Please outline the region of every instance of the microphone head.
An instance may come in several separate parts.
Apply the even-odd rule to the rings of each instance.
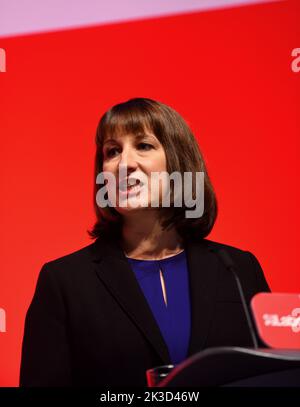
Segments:
[[[235,265],[231,257],[228,252],[224,249],[221,249],[217,250],[217,253],[220,258],[226,267],[226,268],[230,269],[235,268]]]

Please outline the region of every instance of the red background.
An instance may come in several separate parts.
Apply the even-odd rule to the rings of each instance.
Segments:
[[[86,232],[94,222],[92,201],[93,185],[94,136],[99,117],[112,105],[132,97],[149,97],[167,103],[181,113],[191,126],[203,151],[219,202],[220,212],[214,229],[208,238],[252,251],[260,261],[272,290],[279,292],[299,292],[299,197],[298,166],[300,123],[300,73],[291,71],[292,49],[300,47],[300,1],[288,1],[260,5],[142,20],[83,29],[1,39],[0,46],[7,51],[7,72],[0,73],[1,195],[1,247],[0,307],[6,310],[6,333],[0,333],[0,386],[18,386],[20,356],[25,314],[31,300],[40,268],[45,262],[72,252],[91,242]]]

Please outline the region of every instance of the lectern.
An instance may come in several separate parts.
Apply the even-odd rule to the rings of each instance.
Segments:
[[[159,383],[158,387],[192,387],[201,386],[205,387],[216,386],[270,387],[268,386],[284,387],[289,386],[296,387],[300,387],[300,351],[294,350],[264,349],[259,349],[235,347],[220,347],[216,348],[209,348],[191,356],[171,371],[169,375]]]

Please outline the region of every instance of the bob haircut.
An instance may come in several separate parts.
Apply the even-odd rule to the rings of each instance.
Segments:
[[[174,170],[180,172],[183,178],[183,172],[192,172],[194,182],[195,172],[204,172],[204,212],[200,218],[185,218],[185,211],[192,208],[185,208],[184,201],[182,207],[159,207],[159,217],[163,230],[175,227],[180,236],[184,239],[191,238],[204,238],[209,234],[215,222],[217,215],[217,200],[207,172],[203,157],[196,140],[185,120],[174,110],[165,104],[146,98],[133,98],[123,103],[117,104],[105,113],[101,118],[96,131],[96,147],[93,201],[97,220],[92,229],[88,233],[93,240],[106,233],[115,237],[120,237],[122,222],[122,217],[115,208],[109,206],[102,208],[97,205],[96,195],[100,187],[96,183],[96,176],[103,171],[103,143],[106,138],[115,134],[136,134],[149,130],[155,135],[164,148],[166,157],[167,171],[170,175]],[[170,202],[173,202],[173,195]]]

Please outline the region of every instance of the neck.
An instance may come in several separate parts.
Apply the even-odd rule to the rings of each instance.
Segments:
[[[157,211],[148,211],[146,217],[143,213],[142,219],[135,216],[127,216],[123,218],[122,235],[122,247],[126,256],[141,259],[160,259],[179,253],[183,248],[183,240],[175,229],[163,230],[157,215]]]

